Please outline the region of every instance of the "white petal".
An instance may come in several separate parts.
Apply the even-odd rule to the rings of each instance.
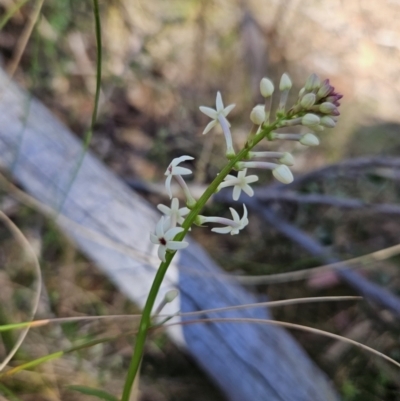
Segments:
[[[164,236],[164,231],[163,227],[164,223],[164,217],[161,217],[159,221],[156,226],[156,234],[158,238],[160,238]]]
[[[237,213],[235,209],[231,208],[229,208],[233,217],[233,219],[235,222],[239,222],[240,221],[240,217],[238,213]]]
[[[187,175],[192,174],[192,171],[190,169],[182,167],[177,166],[173,168],[172,175]]]
[[[179,202],[178,198],[173,198],[171,204],[171,211],[175,211],[174,212],[179,210]]]
[[[221,93],[218,90],[216,98],[216,109],[217,113],[222,112],[224,109]]]
[[[229,180],[233,180],[237,181],[237,177],[232,175],[228,174],[225,179],[225,181]]]
[[[212,119],[215,120],[217,119],[218,115],[217,116],[217,111],[211,108],[204,106],[200,106],[199,108],[202,113],[203,113]]]
[[[254,194],[254,190],[248,185],[244,186],[243,185],[242,189],[248,196],[252,197]]]
[[[224,109],[222,113],[225,117],[229,114],[236,105],[234,104],[232,104],[230,105],[225,108]]]
[[[164,217],[163,229],[163,233],[166,233],[171,227],[171,218],[169,217]],[[165,239],[165,234],[163,236]]]
[[[238,200],[240,196],[241,190],[240,186],[238,186],[236,185],[233,190],[233,200],[237,201]]]
[[[213,228],[211,231],[222,234],[226,234],[230,232],[231,232],[232,228],[233,227],[228,226],[227,227],[217,228]]]
[[[168,241],[167,244],[167,248],[173,250],[177,250],[186,248],[189,244],[187,242],[175,241]]]
[[[165,262],[166,247],[162,245],[160,245],[158,249],[158,256],[161,261]]]
[[[158,204],[160,205],[157,205],[158,210],[160,210],[163,214],[168,215],[172,214],[171,213],[171,209],[167,206],[162,204]]]
[[[259,180],[259,177],[256,175],[251,175],[247,177],[246,178],[246,182],[247,184],[255,182]]]
[[[184,208],[179,209],[179,212],[180,216],[186,216],[190,211],[190,209],[186,207],[182,207]]]
[[[238,172],[238,178],[241,179],[239,178],[243,178],[245,177],[247,172],[247,168],[244,169]]]
[[[165,184],[167,192],[171,200],[172,197],[171,186],[172,175],[168,175],[170,176],[167,176]]]
[[[203,132],[203,135],[207,134],[209,131],[217,125],[217,121],[215,120],[214,120],[209,123],[208,123]]]
[[[184,231],[184,229],[180,227],[175,227],[170,229],[165,233],[164,238],[168,241],[172,240],[177,234],[183,231]]]
[[[218,188],[220,191],[220,189],[236,185],[236,182],[228,181],[226,181],[219,184]]]
[[[194,158],[190,156],[185,155],[177,158],[173,159],[170,165],[175,166],[176,166],[182,162],[185,161],[190,160],[194,160]]]
[[[243,215],[242,220],[245,219],[247,220],[246,226],[248,223],[247,217],[248,215],[247,209],[244,203],[243,206]]]
[[[240,222],[240,226],[239,229],[242,229],[248,225],[249,221],[247,218],[242,218]]]
[[[159,245],[159,238],[155,235],[152,233],[150,235],[150,239],[153,244],[155,244]]]

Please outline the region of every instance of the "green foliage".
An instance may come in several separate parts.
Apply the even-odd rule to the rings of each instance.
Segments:
[[[73,386],[68,386],[68,389],[79,392],[83,394],[92,396],[105,401],[119,401],[119,399],[114,396],[103,390],[93,388],[85,386],[79,385],[71,385]]]

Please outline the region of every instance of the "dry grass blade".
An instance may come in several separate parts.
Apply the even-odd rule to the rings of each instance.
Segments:
[[[8,72],[11,78],[13,76],[19,64],[33,30],[38,19],[44,2],[44,0],[38,0],[36,4],[33,12],[29,19],[29,21],[21,35],[16,46],[12,59],[8,68]]]
[[[35,295],[32,308],[30,318],[28,319],[33,320],[37,310],[39,304],[42,285],[42,278],[40,265],[38,259],[34,250],[29,242],[19,228],[0,210],[0,219],[9,229],[12,233],[15,238],[19,243],[25,251],[27,255],[29,255],[33,262],[37,279],[36,284]],[[4,360],[0,365],[0,370],[1,372],[15,354],[21,345],[25,338],[29,330],[29,325],[23,329],[18,338],[15,344],[9,353]]]
[[[380,261],[391,258],[396,255],[400,254],[400,244],[398,244],[393,246],[374,252],[344,261],[315,267],[291,272],[267,275],[251,276],[234,276],[239,283],[246,285],[269,284],[275,284],[306,279],[312,275],[317,273],[321,273],[341,268],[345,266],[354,268],[361,263],[363,267],[376,261]]]
[[[227,307],[204,310],[192,312],[178,313],[173,316],[179,317],[187,317],[199,315],[206,313],[214,313],[251,308],[264,307],[274,307],[307,303],[326,302],[350,301],[364,299],[359,296],[331,296],[329,297],[313,297],[299,298],[286,300],[272,301],[250,304],[239,305]],[[142,316],[139,314],[131,315],[125,314],[123,315],[113,315],[91,316],[84,316],[35,320],[25,324],[31,328],[39,327],[56,323],[60,324],[70,322],[112,319],[138,319]],[[19,324],[13,325],[8,325],[10,330],[25,327],[23,323]],[[157,317],[162,318],[170,318],[170,315],[158,314]]]
[[[176,323],[165,324],[164,327],[168,327],[181,324],[184,325],[204,323],[238,323],[269,324],[297,330],[306,331],[311,333],[320,335],[341,341],[346,342],[384,359],[400,368],[400,363],[386,355],[374,349],[363,344],[345,337],[315,328],[287,322],[264,319],[248,318],[203,318],[205,319],[200,319]]]
[[[240,305],[212,309],[193,312],[181,313],[176,316],[190,316],[201,315],[207,313],[214,313],[227,311],[261,307],[273,307],[291,305],[307,303],[324,302],[348,301],[359,300],[363,299],[363,297],[357,296],[329,296],[325,297],[313,297],[297,298],[285,300],[263,302],[259,303]]]

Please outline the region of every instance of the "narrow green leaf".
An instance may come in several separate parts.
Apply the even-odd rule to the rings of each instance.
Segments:
[[[3,395],[8,397],[9,401],[21,401],[21,399],[16,396],[11,390],[7,388],[4,384],[0,383],[0,395]]]
[[[103,390],[98,389],[85,386],[77,385],[71,385],[73,386],[68,386],[68,389],[79,392],[86,395],[90,395],[99,399],[106,401],[119,401],[119,399],[114,396]]]

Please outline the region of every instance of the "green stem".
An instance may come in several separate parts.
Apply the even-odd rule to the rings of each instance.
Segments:
[[[144,307],[135,344],[134,350],[125,382],[121,401],[129,401],[131,390],[136,376],[140,367],[145,343],[148,331],[151,326],[151,314],[156,298],[165,275],[170,264],[176,252],[166,252],[166,261],[161,263],[158,269],[153,282]],[[279,120],[274,123],[266,127],[262,130],[248,142],[244,148],[233,158],[227,164],[212,182],[196,203],[196,204],[186,218],[182,225],[184,231],[180,233],[175,237],[174,241],[182,241],[197,216],[201,211],[211,196],[216,192],[219,185],[231,171],[236,163],[246,158],[248,152],[274,129],[278,126]]]

